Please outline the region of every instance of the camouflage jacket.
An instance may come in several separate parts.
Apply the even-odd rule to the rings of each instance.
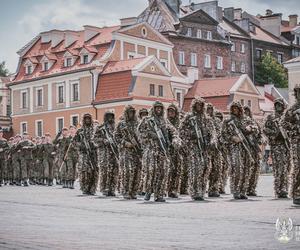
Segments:
[[[3,139],[0,140],[0,159],[4,159],[7,151],[9,150],[9,146],[7,140],[3,138]]]

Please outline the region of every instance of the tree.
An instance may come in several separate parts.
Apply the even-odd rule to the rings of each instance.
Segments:
[[[7,70],[5,63],[6,65],[5,61],[2,61],[0,64],[0,77],[5,77],[9,75],[9,73],[8,68]]]
[[[275,87],[284,88],[288,87],[288,78],[286,69],[268,52],[262,56],[262,58],[261,62],[257,65],[256,69],[255,78],[256,83],[260,85],[269,84],[274,84]]]

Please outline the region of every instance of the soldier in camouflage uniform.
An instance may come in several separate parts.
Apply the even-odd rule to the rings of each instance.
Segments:
[[[277,98],[274,102],[275,113],[267,116],[265,123],[263,133],[267,136],[271,151],[272,159],[272,164],[274,179],[274,186],[275,194],[276,198],[288,198],[288,180],[290,168],[290,146],[289,139],[286,132],[283,127],[282,120],[285,108],[285,104],[282,98]]]
[[[220,197],[219,188],[221,177],[221,171],[222,163],[220,151],[218,148],[213,148],[210,153],[211,169],[209,177],[209,181],[208,196],[211,197]],[[207,116],[211,118],[216,132],[216,138],[220,138],[221,134],[221,122],[216,116],[215,118],[215,113],[213,105],[209,102],[206,107],[206,110]]]
[[[251,162],[247,159],[245,161],[246,168],[248,169],[249,175],[249,182],[247,190],[247,195],[250,196],[257,196],[256,191],[256,189],[260,172],[261,147],[262,143],[262,132],[260,127],[258,123],[253,119],[251,110],[249,106],[245,106],[243,107],[244,111],[244,115],[246,119],[247,117],[247,124],[251,126],[251,131],[246,134],[249,143],[251,147],[252,152],[251,152],[254,159],[254,160],[255,161]]]
[[[33,148],[34,150],[34,145],[30,139],[28,133],[24,133],[23,138],[19,145],[21,151],[20,155],[21,161],[21,176],[22,182],[24,186],[28,186],[30,184],[28,183],[33,184],[33,169],[32,162],[33,164],[32,152]]]
[[[93,141],[94,135],[94,130],[92,118],[91,114],[84,114],[82,122],[82,128],[78,129],[76,134],[73,140],[78,149],[79,158],[78,163],[80,186],[81,191],[86,195],[95,195],[97,187],[98,179],[98,175],[99,175],[97,166],[96,161],[96,149],[95,145]]]
[[[121,193],[125,199],[136,199],[141,173],[141,162],[142,150],[140,144],[138,140],[137,131],[138,122],[135,108],[130,105],[125,107],[123,114],[124,120],[121,120],[118,124],[115,131],[115,140],[119,147],[120,157],[120,162],[119,175],[121,175]]]
[[[210,163],[209,154],[211,149],[215,147],[216,139],[216,135],[212,119],[205,114],[205,102],[203,98],[198,97],[193,100],[191,107],[191,112],[186,115],[181,124],[179,131],[180,131],[180,135],[185,144],[189,146],[189,191],[190,195],[193,200],[200,201],[204,200],[208,179],[210,171]]]
[[[42,139],[41,137],[37,137],[35,147],[33,151],[33,155],[36,172],[36,181],[38,185],[43,185],[44,178],[43,173],[43,167],[42,163],[43,159],[42,150]]]
[[[118,162],[119,158],[117,145],[115,141],[113,136],[115,129],[115,116],[113,112],[107,111],[104,115],[104,120],[103,124],[96,129],[95,138],[95,142],[98,148],[97,157],[98,155],[98,165],[100,172],[100,191],[103,195],[108,196],[115,196],[115,192],[118,182],[118,177],[119,169]]]
[[[300,205],[300,84],[297,84],[294,89],[294,94],[296,99],[296,103],[287,110],[283,119],[283,127],[287,130],[291,143],[291,153],[293,164],[292,163],[293,168],[291,174],[292,181],[291,186],[291,193],[293,200],[294,205]]]
[[[150,200],[152,192],[154,194],[154,200],[157,202],[164,202],[165,200],[163,197],[166,186],[167,174],[170,161],[170,157],[169,150],[172,144],[175,146],[178,142],[178,134],[176,134],[176,130],[164,117],[164,107],[162,103],[157,100],[153,105],[149,116],[144,118],[141,122],[138,129],[141,137],[142,148],[144,149],[143,160],[143,164],[147,164],[146,172],[144,178],[145,182],[145,189],[146,193],[144,198],[146,201]]]
[[[66,156],[69,147],[70,141],[68,128],[63,128],[62,131],[61,136],[55,141],[56,155],[60,160],[58,166],[59,171],[59,175],[61,179],[62,185],[63,188],[67,188],[67,174],[69,166],[68,167]]]
[[[47,133],[45,135],[45,140],[43,144],[42,145],[42,149],[43,155],[42,153],[43,160],[42,165],[43,163],[44,178],[45,178],[44,182],[46,182],[46,185],[51,186],[53,185],[54,173],[54,164],[55,150],[55,146],[52,142],[51,134]]]
[[[11,148],[12,165],[13,171],[13,179],[14,179],[13,183],[18,186],[21,186],[21,151],[19,147],[22,137],[18,134],[14,137],[14,142]]]
[[[148,110],[145,108],[143,108],[139,110],[139,120],[141,121],[143,118],[148,116],[149,114]]]
[[[222,138],[228,150],[228,155],[230,174],[230,186],[234,199],[249,199],[246,195],[248,184],[249,178],[249,174],[248,170],[244,164],[244,158],[250,158],[245,149],[244,146],[246,142],[240,137],[252,130],[246,124],[245,119],[243,115],[243,109],[240,103],[234,101],[230,107],[230,117],[226,119],[223,123],[222,128]]]
[[[218,138],[218,144],[221,151],[223,151],[220,153],[224,155],[221,158],[220,176],[219,185],[219,193],[221,194],[225,194],[225,189],[227,181],[228,175],[228,158],[227,160],[228,153],[227,149],[224,144],[222,140],[221,130],[218,132],[221,133],[217,136]],[[222,126],[224,117],[222,112],[216,110],[215,113],[215,117],[219,119],[219,126],[222,130]]]
[[[13,185],[14,183],[13,171],[11,150],[13,146],[14,141],[14,137],[11,137],[8,142],[9,148],[6,152],[7,166],[8,177],[8,181],[10,185]]]
[[[68,167],[67,176],[67,187],[71,189],[74,189],[74,183],[76,179],[77,166],[78,158],[78,154],[77,147],[76,147],[74,139],[77,132],[77,128],[74,126],[70,126],[69,130],[70,132],[70,137],[69,135],[70,143],[68,151],[68,154],[66,155],[66,159]]]
[[[9,146],[7,141],[3,136],[3,131],[0,127],[0,187],[2,186],[7,179],[7,166],[6,162],[7,158],[6,159],[6,154],[9,149]]]
[[[170,151],[171,163],[169,167],[167,186],[167,192],[169,197],[174,198],[178,198],[180,179],[181,168],[182,160],[181,155],[179,150],[172,145],[171,144]],[[167,118],[169,122],[173,125],[176,130],[178,130],[180,124],[179,113],[178,107],[174,104],[170,104],[168,108],[167,109]]]

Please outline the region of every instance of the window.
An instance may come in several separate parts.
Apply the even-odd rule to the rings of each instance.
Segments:
[[[36,136],[40,136],[39,137],[43,136],[43,121],[39,120],[40,121],[36,121]]]
[[[49,69],[49,63],[48,62],[44,62],[43,65],[43,70],[46,71]]]
[[[60,103],[64,103],[64,85],[58,85],[57,88],[57,102]]]
[[[201,39],[202,37],[202,32],[199,28],[197,31],[197,38]]]
[[[176,92],[176,99],[180,106],[181,108],[182,106],[182,93],[183,92],[180,91]]]
[[[257,59],[261,59],[262,54],[262,50],[260,49],[256,49],[256,57]]]
[[[241,99],[241,105],[244,106],[244,99]]]
[[[6,114],[7,116],[11,116],[11,105],[7,105],[6,107],[7,109],[6,110]]]
[[[141,31],[142,32],[142,36],[145,37],[147,36],[147,30],[144,26]]]
[[[79,101],[79,84],[77,83],[73,83],[72,86],[72,101],[74,102]]]
[[[71,67],[73,62],[73,59],[70,57],[69,57],[65,59],[65,67]]]
[[[283,62],[283,54],[279,53],[278,52],[277,57],[278,63],[282,64]]]
[[[222,70],[223,68],[223,57],[217,56],[217,69]]]
[[[79,123],[79,115],[72,115],[71,118],[71,125],[75,126],[76,128]]]
[[[207,31],[207,40],[212,40],[212,32],[211,31]]]
[[[240,50],[241,48],[241,53],[245,53],[245,44],[243,43],[242,42],[241,46]]]
[[[252,104],[251,100],[248,100],[248,105],[251,109]]]
[[[64,126],[64,119],[62,116],[61,118],[57,118],[56,121],[57,121],[56,128],[56,132],[57,134],[60,130],[61,132]]]
[[[231,71],[234,72],[236,71],[236,64],[234,60],[231,65]]]
[[[236,43],[234,42],[232,42],[231,50],[233,53],[236,49]]]
[[[26,74],[32,74],[33,69],[32,71],[32,65],[27,65],[26,68]]]
[[[36,105],[39,106],[43,106],[43,88],[40,88],[36,90]]]
[[[161,59],[160,61],[162,65],[166,68],[168,68],[168,61],[164,59]]]
[[[162,97],[163,97],[163,86],[161,85],[159,85],[159,96]]]
[[[88,64],[89,62],[89,55],[86,54],[82,56],[82,63],[84,64]]]
[[[196,67],[197,65],[197,54],[195,53],[191,53],[191,66],[192,66]]]
[[[205,55],[204,66],[206,68],[211,68],[211,60],[210,55]]]
[[[21,94],[21,108],[24,109],[28,108],[28,96],[27,96],[28,94],[26,90],[24,91],[22,91]]]
[[[188,28],[187,31],[187,36],[190,37],[192,36],[192,28]]]
[[[246,68],[245,63],[242,62],[241,65],[241,73],[245,73],[246,72]]]
[[[179,51],[179,64],[181,65],[185,65],[185,53],[183,51]]]
[[[155,85],[154,84],[150,84],[150,90],[149,94],[150,96],[154,96],[155,94]]]
[[[300,36],[296,36],[296,45],[300,45]]]
[[[20,131],[22,135],[27,132],[27,122],[21,122]]]

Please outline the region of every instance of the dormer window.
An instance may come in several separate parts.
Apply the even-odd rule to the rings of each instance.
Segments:
[[[187,31],[187,36],[190,37],[192,36],[192,28],[188,28]]]
[[[27,65],[26,68],[26,74],[32,74],[33,69],[32,71],[32,65]]]
[[[65,67],[71,67],[73,63],[73,58],[69,57],[67,58],[65,58]]]
[[[207,40],[212,40],[212,32],[211,31],[207,31]]]
[[[49,62],[44,62],[43,65],[43,71],[47,71],[49,68]]]
[[[83,64],[85,64],[89,63],[89,55],[83,55]]]

